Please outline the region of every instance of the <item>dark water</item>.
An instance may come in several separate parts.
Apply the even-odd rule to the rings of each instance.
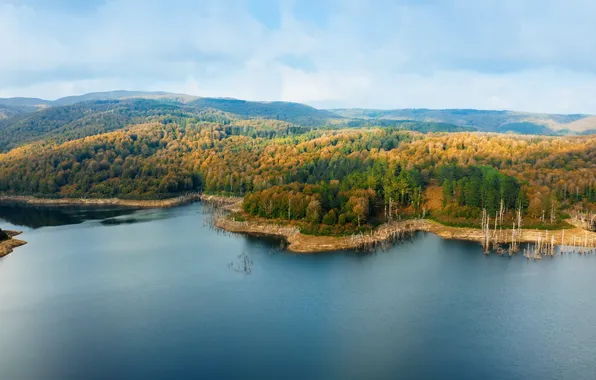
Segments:
[[[135,213],[135,209],[108,207],[100,207],[88,209],[72,207],[30,207],[13,204],[6,205],[0,205],[0,219],[14,225],[32,228],[37,228],[82,223],[89,220],[101,220],[105,224],[115,224],[114,221],[128,220],[120,217]],[[138,217],[133,218],[138,219]]]
[[[200,203],[175,209],[104,215],[82,212],[62,219],[27,209],[12,209],[11,214],[0,214],[0,228],[14,227],[7,220],[37,228],[45,223],[55,226],[24,230],[28,244],[0,261],[0,379],[87,379],[130,378],[153,379],[188,378],[223,379],[229,378],[378,379],[392,378],[491,379],[595,379],[596,367],[596,257],[568,256],[528,263],[523,257],[505,258],[483,255],[477,244],[442,240],[432,235],[419,234],[413,241],[376,254],[344,253],[301,256],[278,251],[276,242],[217,233],[204,226]],[[228,264],[244,251],[254,261],[251,275],[235,272]]]

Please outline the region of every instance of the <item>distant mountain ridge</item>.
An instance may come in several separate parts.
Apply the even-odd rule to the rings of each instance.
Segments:
[[[16,97],[10,98],[0,98],[0,105],[16,107],[23,106],[43,108],[49,106],[57,106],[70,105],[85,101],[104,100],[117,100],[134,98],[153,99],[160,99],[178,101],[186,100],[188,101],[196,99],[199,97],[182,94],[178,94],[159,91],[136,91],[117,90],[113,91],[88,93],[81,95],[63,97],[55,100],[48,100],[37,98]]]
[[[136,93],[110,93],[108,97],[122,97],[118,99],[100,100],[101,94],[91,94],[77,98],[60,99],[56,102],[73,103],[66,105],[44,106],[33,112],[14,112],[6,117],[0,119],[0,153],[31,142],[42,141],[63,142],[123,129],[128,126],[150,123],[166,123],[177,122],[181,124],[190,123],[208,122],[248,129],[263,126],[270,128],[275,125],[280,129],[312,128],[325,125],[331,119],[340,117],[331,112],[296,103],[276,102],[251,102],[232,99],[194,98],[174,94],[154,93],[139,98]],[[32,100],[26,99],[21,104],[31,104]],[[15,100],[9,104],[19,104]],[[11,105],[6,107],[12,109],[16,107]]]
[[[0,98],[0,120],[5,123],[9,120],[52,107],[69,106],[84,102],[118,100],[143,99],[203,109],[208,108],[237,115],[242,118],[260,118],[284,121],[304,126],[319,126],[327,124],[344,124],[348,126],[373,126],[405,128],[411,127],[411,122],[428,123],[424,126],[417,125],[425,132],[434,131],[470,131],[475,130],[488,132],[551,135],[588,134],[596,133],[596,116],[584,114],[550,114],[509,111],[465,109],[402,109],[386,110],[364,109],[318,109],[304,104],[278,101],[268,102],[251,101],[229,98],[211,98],[157,91],[130,91],[118,90],[64,97],[53,101],[36,98]]]
[[[332,109],[331,111],[341,116],[348,118],[371,120],[411,120],[429,122],[443,122],[465,127],[473,127],[483,131],[504,133],[539,134],[563,134],[588,132],[596,129],[596,117],[585,114],[545,114],[510,111],[465,109],[445,109],[441,110],[429,109],[404,109],[386,110],[364,109]]]
[[[26,107],[28,112],[33,112],[49,107],[74,105],[82,102],[116,100],[142,99],[176,103],[193,107],[216,109],[225,112],[233,113],[243,117],[258,117],[282,120],[304,125],[319,125],[324,120],[341,117],[329,111],[317,109],[313,107],[299,103],[276,101],[272,102],[258,101],[249,101],[230,98],[211,98],[164,92],[130,91],[118,90],[107,92],[99,92],[60,98],[53,101],[35,98],[0,98],[0,107]]]

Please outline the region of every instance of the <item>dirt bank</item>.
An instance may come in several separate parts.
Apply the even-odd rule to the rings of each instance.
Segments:
[[[203,194],[200,198],[202,202],[210,203],[222,208],[227,211],[234,212],[242,212],[242,206],[243,198],[241,197],[220,196],[216,195],[209,195]]]
[[[478,229],[451,227],[429,220],[412,220],[392,223],[380,227],[368,234],[336,237],[330,236],[317,236],[301,234],[298,228],[269,223],[253,221],[235,221],[228,217],[217,218],[216,226],[230,232],[281,237],[288,242],[288,250],[298,253],[314,253],[353,249],[357,249],[382,243],[404,234],[417,231],[424,231],[433,233],[443,238],[448,239],[475,241],[481,242],[483,238],[482,231]],[[531,243],[541,239],[550,242],[553,235],[555,245],[561,245],[564,239],[564,245],[584,244],[586,241],[588,246],[593,246],[596,242],[596,233],[583,230],[578,228],[558,231],[548,231],[524,230],[519,241]],[[511,235],[511,230],[503,230],[498,232],[499,240],[505,243]]]
[[[379,228],[369,234],[356,235],[350,236],[319,236],[302,234],[297,227],[286,226],[270,223],[251,221],[235,221],[228,217],[222,217],[217,219],[216,226],[230,232],[257,235],[266,235],[284,238],[288,244],[288,250],[298,253],[315,253],[354,249],[358,249],[368,245],[391,240],[396,234],[425,230],[426,221],[418,220],[399,222]]]
[[[14,239],[14,236],[20,235],[23,232],[17,231],[12,231],[4,230],[8,235],[11,238],[0,242],[0,258],[10,254],[13,250],[15,248],[26,244],[26,242],[18,239]]]
[[[519,242],[528,243],[535,243],[539,238],[550,243],[552,239],[555,245],[576,245],[585,244],[592,248],[596,242],[596,233],[588,231],[578,227],[567,229],[550,231],[536,230],[531,229],[523,230],[521,236],[517,238]],[[483,238],[482,230],[471,228],[462,228],[445,226],[437,222],[431,221],[425,221],[430,225],[426,231],[432,232],[444,238],[449,239],[465,240],[481,242]],[[509,241],[512,233],[511,229],[497,231],[497,235],[499,242],[505,243]]]
[[[174,198],[159,200],[132,200],[113,198],[100,199],[86,198],[64,198],[58,199],[42,198],[27,196],[18,196],[0,195],[0,203],[17,203],[38,206],[54,206],[58,207],[63,206],[115,206],[141,208],[167,208],[191,202],[200,199],[202,195],[198,194],[190,194]]]

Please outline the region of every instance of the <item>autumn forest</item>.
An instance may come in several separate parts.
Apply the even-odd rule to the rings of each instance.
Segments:
[[[594,210],[596,203],[596,136],[546,136],[501,134],[467,131],[454,133],[451,125],[444,133],[438,124],[416,123],[377,126],[331,119],[321,122],[315,117],[292,119],[285,114],[240,116],[221,110],[172,106],[145,101],[129,103],[95,103],[84,107],[79,105],[41,119],[23,118],[12,124],[0,124],[3,135],[0,157],[0,193],[7,195],[28,195],[40,197],[84,197],[138,199],[158,199],[196,192],[244,197],[243,208],[246,216],[296,223],[306,232],[338,234],[367,229],[391,220],[427,216],[444,223],[478,225],[483,209],[490,214],[501,213],[512,218],[519,209],[526,217],[528,226],[539,228],[557,228],[569,212]]]

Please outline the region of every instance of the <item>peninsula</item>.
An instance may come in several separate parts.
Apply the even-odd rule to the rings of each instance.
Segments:
[[[15,239],[14,237],[21,234],[23,232],[18,231],[0,230],[0,258],[10,254],[13,250],[15,248],[26,244],[26,242],[21,240]]]
[[[318,253],[345,250],[373,249],[379,247],[386,247],[393,242],[415,232],[428,232],[433,233],[442,238],[455,240],[474,241],[485,244],[486,232],[480,228],[470,228],[449,226],[429,219],[415,219],[386,223],[370,231],[343,236],[330,236],[307,234],[301,232],[298,226],[285,223],[276,223],[265,218],[252,217],[242,210],[242,199],[237,197],[205,196],[201,199],[223,209],[224,213],[216,213],[213,223],[216,227],[229,232],[258,236],[269,236],[281,238],[286,242],[288,250],[297,253]],[[569,218],[566,228],[557,230],[517,229],[501,229],[490,238],[494,247],[511,243],[513,235],[515,244],[524,243],[531,243],[535,244],[545,240],[549,244],[576,247],[580,247],[591,251],[596,249],[596,232],[588,230],[578,221]]]
[[[229,232],[259,236],[270,236],[282,238],[286,241],[288,250],[297,253],[318,253],[345,250],[373,249],[377,247],[386,247],[394,241],[414,232],[429,232],[446,239],[483,242],[485,238],[484,232],[480,229],[447,226],[432,220],[425,219],[407,220],[383,225],[367,233],[344,236],[330,236],[312,235],[301,233],[299,228],[265,221],[237,221],[232,217],[227,215],[218,217],[215,223],[217,227]],[[535,243],[544,240],[557,245],[575,246],[591,250],[596,249],[596,233],[577,227],[556,231],[522,230],[517,239],[517,243]],[[509,238],[514,230],[500,230],[496,238],[498,244],[510,244]]]

